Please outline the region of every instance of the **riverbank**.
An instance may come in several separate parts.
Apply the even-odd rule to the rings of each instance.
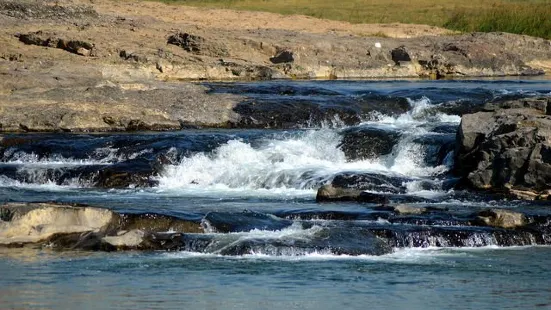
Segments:
[[[113,1],[17,1],[1,0],[0,5],[0,93],[0,131],[85,131],[170,130],[196,126],[209,127],[232,127],[239,122],[240,116],[234,109],[246,97],[209,94],[204,87],[181,81],[216,80],[374,78],[450,78],[484,76],[540,75],[551,69],[551,43],[544,39],[500,33],[450,34],[448,30],[422,25],[354,25],[343,22],[320,20],[303,16],[284,16],[268,13],[200,9],[182,6],[171,6],[155,2]]]

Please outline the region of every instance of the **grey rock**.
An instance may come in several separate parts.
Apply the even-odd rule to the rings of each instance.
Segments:
[[[352,128],[344,130],[341,134],[343,137],[339,146],[349,160],[353,160],[374,158],[391,153],[395,144],[397,143],[401,135],[399,132],[390,131],[381,129],[366,127],[360,127],[358,128]]]
[[[547,113],[551,104],[549,97],[516,100],[487,104],[484,109],[489,111],[463,115],[457,136],[455,171],[460,175],[467,186],[479,189],[490,189],[500,191],[511,189],[539,192],[549,189],[551,185],[551,117]]]

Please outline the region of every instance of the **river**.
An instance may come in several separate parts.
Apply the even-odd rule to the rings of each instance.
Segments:
[[[287,106],[295,115],[298,107],[311,114],[305,121],[288,124],[274,122],[272,128],[230,129],[188,129],[175,132],[2,134],[4,146],[0,146],[0,203],[48,201],[89,204],[128,213],[156,213],[201,222],[207,234],[190,234],[185,248],[171,252],[114,252],[56,251],[49,249],[0,249],[0,308],[74,309],[183,308],[217,309],[429,309],[510,309],[551,308],[550,236],[537,237],[466,225],[462,217],[486,208],[498,207],[522,211],[535,217],[551,218],[549,203],[506,200],[452,188],[456,180],[452,174],[454,141],[461,114],[495,99],[551,95],[551,80],[501,80],[412,81],[282,81],[205,84],[214,92],[231,92],[247,96],[261,116],[281,114]],[[368,193],[391,193],[396,201],[433,210],[427,214],[395,216],[376,204],[351,202],[316,202],[316,189],[338,178],[349,178],[359,175],[367,176]],[[135,176],[121,186],[99,181],[106,171],[124,172]]]

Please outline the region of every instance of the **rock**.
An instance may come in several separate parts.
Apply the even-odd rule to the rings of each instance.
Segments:
[[[291,51],[285,50],[283,50],[279,52],[274,56],[269,59],[273,64],[287,63],[291,63],[294,61],[293,52]]]
[[[386,205],[391,202],[410,203],[431,201],[429,199],[413,196],[382,193],[374,193],[352,188],[346,188],[338,187],[328,184],[329,185],[324,185],[318,189],[316,199],[317,202],[337,201],[356,201],[366,203],[370,203]]]
[[[293,221],[282,219],[272,215],[248,211],[245,211],[241,213],[217,212],[210,212],[206,214],[202,222],[204,227],[208,230],[220,233],[241,232],[246,232],[254,229],[263,230],[280,230],[292,225]]]
[[[87,49],[83,47],[79,47],[75,52],[77,54],[83,56],[91,56],[91,50],[89,49]]]
[[[353,189],[365,191],[365,190],[392,193],[397,194],[404,193],[406,189],[403,184],[411,180],[401,177],[395,177],[381,174],[367,173],[341,173],[334,177],[331,183],[332,187],[338,188]]]
[[[393,206],[392,208],[394,212],[400,215],[418,215],[427,212],[427,208],[421,207],[416,207],[403,204],[398,204],[400,205]]]
[[[127,231],[138,230],[147,233],[166,232],[171,231],[183,233],[202,233],[204,230],[199,222],[185,220],[170,216],[153,213],[141,213],[137,214],[128,213],[120,215],[120,219],[118,229],[122,231]]]
[[[352,107],[348,106],[344,103],[336,102],[328,106],[323,103],[302,99],[288,98],[290,99],[268,100],[257,101],[249,100],[240,103],[233,109],[239,116],[239,121],[232,125],[236,127],[257,128],[299,128],[303,126],[311,126],[325,123],[338,119],[348,125],[358,124],[361,120],[358,111]]]
[[[115,236],[107,236],[102,238],[101,240],[117,248],[129,247],[133,247],[135,248],[139,246],[143,242],[145,234],[142,230],[132,230],[130,231],[122,231]]]
[[[130,51],[123,50],[119,52],[119,57],[125,60],[129,60],[140,63],[147,63],[148,60],[146,56],[143,56],[134,52]],[[162,67],[160,64],[161,68],[157,68],[162,72],[163,72]],[[158,63],[162,63],[161,58]]]
[[[72,40],[58,39],[57,42],[57,48],[59,48],[72,53],[77,54],[84,56],[90,56],[94,46],[93,44],[85,41],[77,40]],[[78,54],[80,50],[82,54]]]
[[[487,112],[481,112],[463,115],[457,135],[455,170],[466,186],[477,189],[490,189],[500,191],[506,191],[513,189],[536,192],[547,190],[551,181],[551,116],[547,115],[548,107],[551,103],[550,97],[525,99],[495,103],[490,103],[486,108]]]
[[[83,41],[79,40],[68,40],[60,38],[55,37],[55,34],[51,34],[40,31],[23,34],[18,34],[17,36],[21,42],[30,45],[34,45],[50,47],[62,49],[69,52],[83,56],[91,56],[93,52],[94,45],[88,42]]]
[[[498,110],[505,109],[525,109],[534,110],[533,113],[539,113],[547,115],[551,115],[551,97],[529,97],[527,98],[520,98],[512,100],[504,99],[497,99],[489,102],[483,105],[483,111],[490,112],[494,112]]]
[[[137,158],[135,159],[126,161],[105,167],[100,168],[94,175],[93,179],[94,185],[98,187],[109,188],[147,187],[156,186],[156,182],[151,178],[159,171],[156,171],[154,166],[147,160],[143,158]]]
[[[50,37],[44,37],[44,33],[41,31],[36,31],[38,32],[33,32],[25,34],[17,34],[16,37],[18,37],[20,41],[24,43],[25,44],[29,45],[48,46],[50,41]]]
[[[523,226],[527,224],[527,220],[524,214],[508,210],[502,209],[488,209],[478,213],[478,222],[485,225],[489,226],[509,229]]]
[[[18,246],[33,245],[37,246],[46,245],[55,249],[74,249],[102,251],[123,250],[131,249],[140,250],[174,250],[182,245],[182,233],[203,233],[200,223],[158,214],[131,214],[117,213],[110,210],[83,205],[72,205],[49,203],[9,203],[0,206],[0,246]]]
[[[8,95],[0,95],[0,107],[3,111],[0,115],[0,131],[121,131],[152,130],[178,130],[185,124],[201,127],[228,127],[231,123],[237,123],[237,116],[233,109],[241,97],[237,95],[217,94],[208,94],[205,88],[199,85],[184,83],[157,82],[153,83],[148,82],[144,84],[137,84],[131,88],[120,85],[101,85],[86,87],[55,87],[37,90],[32,92],[18,91]],[[37,76],[33,79],[43,79],[45,77]],[[34,109],[27,109],[30,104]]]
[[[333,201],[353,201],[358,200],[360,195],[363,192],[360,190],[335,187],[329,184],[330,185],[324,185],[318,189],[316,197],[316,202]]]
[[[401,97],[397,97],[375,94],[368,94],[360,97],[356,99],[355,103],[359,108],[363,114],[378,113],[385,115],[392,116],[397,116],[404,113],[408,112],[411,108],[407,98]]]
[[[30,205],[22,204],[10,204],[1,206],[13,214],[8,222],[0,223],[0,244],[15,244],[36,243],[47,239],[57,234],[80,233],[92,231],[93,232],[99,232],[106,229],[117,218],[116,214],[109,210],[89,207],[77,207],[64,205],[46,204],[34,204]]]
[[[280,256],[303,255],[313,253],[332,253],[336,255],[381,255],[392,253],[392,248],[385,242],[366,229],[350,227],[345,228],[337,227],[325,227],[315,232],[312,236],[298,236],[288,235],[277,238],[243,238],[236,240],[225,246],[215,250],[211,248],[221,242],[211,241],[211,245],[210,251],[223,255],[239,256],[248,254],[259,253],[272,256]]]
[[[401,134],[398,132],[375,128],[361,126],[363,127],[353,127],[345,129],[340,133],[343,137],[339,146],[349,160],[358,160],[372,158],[377,158],[383,155],[389,154],[392,152],[393,148],[398,142]]]
[[[183,32],[179,32],[169,36],[167,42],[169,44],[176,45],[182,47],[185,51],[196,54],[214,57],[226,57],[230,55],[226,47],[221,43],[213,41],[208,40],[203,37]]]
[[[401,62],[410,62],[411,58],[406,49],[403,45],[399,47],[392,50],[391,53],[392,60],[394,61],[396,65],[400,65]]]
[[[445,161],[449,153],[455,150],[456,142],[455,134],[436,134],[434,135],[426,135],[418,137],[413,140],[414,143],[418,144],[423,151],[423,161],[426,165],[431,166],[436,166],[446,164]]]

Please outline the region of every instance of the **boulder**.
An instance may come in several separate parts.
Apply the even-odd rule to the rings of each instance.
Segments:
[[[508,229],[513,228],[524,226],[528,222],[526,216],[521,213],[503,209],[488,209],[478,213],[477,224]]]
[[[455,155],[455,171],[462,179],[462,184],[468,187],[478,189],[490,189],[498,191],[507,191],[511,189],[537,192],[544,191],[550,188],[551,180],[551,116],[547,114],[551,103],[551,97],[542,97],[500,102],[491,102],[485,106],[485,111],[463,115],[461,123],[456,137],[457,141]]]
[[[391,56],[396,65],[400,65],[401,62],[410,62],[411,58],[404,45],[401,46],[392,50],[391,51]]]

